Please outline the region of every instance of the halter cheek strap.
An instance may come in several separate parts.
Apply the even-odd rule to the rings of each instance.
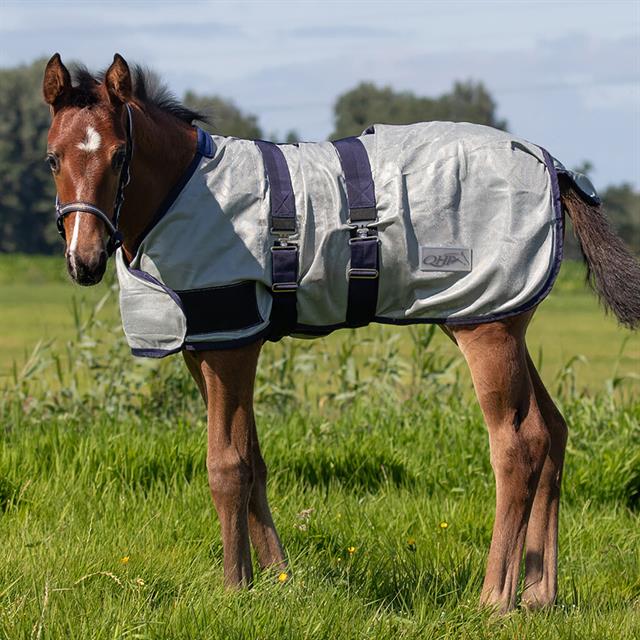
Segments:
[[[55,204],[57,229],[62,238],[66,238],[63,221],[66,216],[75,212],[84,212],[94,215],[103,222],[109,235],[107,246],[107,252],[110,257],[122,243],[122,235],[118,228],[120,213],[124,200],[124,190],[130,181],[130,168],[133,151],[133,120],[130,106],[125,104],[127,113],[126,128],[126,142],[125,159],[122,166],[114,204],[114,214],[112,219],[101,209],[93,203],[78,201],[61,204],[57,194]]]

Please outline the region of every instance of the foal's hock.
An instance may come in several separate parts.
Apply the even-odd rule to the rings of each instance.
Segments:
[[[562,258],[564,212],[570,214],[597,293],[623,324],[633,328],[640,322],[640,266],[609,228],[591,182],[565,168],[540,147],[505,132],[466,123],[431,122],[403,126],[375,125],[359,136],[331,142],[284,145],[210,135],[192,124],[203,116],[183,107],[161,87],[153,88],[142,68],[131,69],[119,54],[100,77],[79,69],[74,81],[57,53],[47,64],[42,91],[53,116],[48,138],[48,156],[58,193],[56,208],[70,276],[82,285],[100,281],[107,258],[115,249],[124,332],[135,355],[158,357],[181,351],[206,403],[208,423],[207,468],[211,492],[222,528],[225,582],[233,587],[252,583],[251,541],[261,566],[282,569],[287,565],[266,497],[266,466],[260,451],[253,409],[253,384],[262,343],[288,335],[318,337],[342,327],[360,327],[373,321],[394,324],[437,323],[458,344],[468,364],[489,432],[492,464],[496,479],[496,514],[481,601],[504,612],[515,606],[522,557],[525,552],[523,603],[531,608],[553,604],[557,590],[557,541],[559,498],[567,428],[534,367],[525,344],[525,331],[538,303],[550,292]]]

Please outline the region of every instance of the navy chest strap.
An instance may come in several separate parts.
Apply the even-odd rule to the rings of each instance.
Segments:
[[[291,236],[297,233],[295,199],[287,163],[282,151],[275,143],[259,140],[255,142],[262,154],[267,179],[270,191],[270,232],[277,238],[271,248],[272,284],[272,307],[270,321],[270,340],[276,340],[291,333],[297,324],[297,300],[299,255],[297,244],[291,242]]]
[[[347,311],[346,316],[346,327],[358,327],[367,325],[375,318],[378,295],[379,273],[379,241],[375,227],[377,216],[374,182],[366,149],[360,140],[354,136],[333,142],[338,154],[345,178],[349,215],[348,221],[352,228],[349,241],[350,251],[350,258]]]

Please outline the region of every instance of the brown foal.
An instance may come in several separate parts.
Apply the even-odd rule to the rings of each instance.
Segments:
[[[514,608],[522,558],[525,553],[524,604],[532,608],[553,604],[557,589],[557,546],[560,488],[567,432],[567,425],[546,390],[526,349],[525,333],[533,311],[505,321],[445,329],[464,354],[489,431],[491,460],[496,482],[496,514],[481,600],[503,612]],[[53,117],[48,139],[49,159],[61,202],[90,201],[112,217],[122,162],[128,105],[135,137],[130,180],[119,224],[125,257],[130,261],[136,250],[136,241],[193,157],[197,139],[191,124],[147,97],[122,57],[117,54],[101,82],[82,76],[78,85],[72,85],[71,76],[56,53],[46,67],[43,90]],[[253,409],[253,388],[261,342],[231,350],[184,352],[185,361],[197,384],[207,408],[208,430],[207,468],[211,494],[220,520],[223,542],[225,583],[230,586],[248,586],[252,582],[251,542],[261,567],[285,568],[285,557],[268,505],[266,488],[267,470],[259,446]],[[562,202],[571,216],[601,296],[623,322],[633,327],[640,318],[640,305],[631,293],[638,292],[640,269],[609,230],[596,208],[583,203],[567,183],[563,185]],[[80,284],[95,284],[102,276],[107,258],[105,226],[99,217],[78,211],[64,217],[67,265],[72,278]],[[598,248],[604,246],[614,258],[628,285],[606,280],[612,274]]]

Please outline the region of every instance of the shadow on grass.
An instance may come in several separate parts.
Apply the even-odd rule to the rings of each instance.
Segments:
[[[172,487],[178,485],[189,484],[196,478],[201,479],[206,483],[206,475],[204,457],[202,453],[191,455],[185,451],[172,457],[162,454],[151,456],[136,456],[123,465],[110,465],[104,469],[105,483],[109,483],[115,479],[123,487],[136,489],[145,492],[154,487],[161,486]]]
[[[400,552],[364,557],[347,562],[345,566],[337,566],[325,576],[333,584],[348,582],[349,587],[357,591],[368,604],[376,610],[382,609],[402,615],[413,615],[418,606],[426,603],[435,608],[445,607],[449,609],[464,603],[477,603],[482,583],[482,567],[469,556],[459,559],[434,558],[431,562],[420,561],[410,552]]]
[[[0,477],[0,512],[6,512],[20,504],[21,500],[22,483],[17,483],[5,477]]]
[[[627,497],[627,505],[632,511],[636,512],[640,511],[640,467],[635,469],[633,474],[626,484],[625,489],[625,494]]]
[[[403,462],[391,454],[376,452],[366,452],[348,451],[340,453],[324,451],[318,451],[299,455],[284,463],[286,476],[311,487],[322,487],[326,489],[332,484],[336,483],[346,488],[368,492],[377,492],[387,485],[410,487],[415,486],[416,478]]]

